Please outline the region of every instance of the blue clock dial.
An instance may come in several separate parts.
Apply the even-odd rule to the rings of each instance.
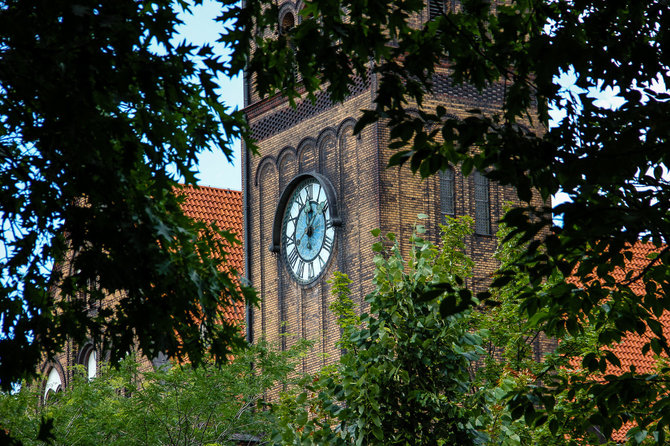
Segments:
[[[325,191],[319,182],[314,178],[308,178],[299,183],[290,197],[285,210],[282,229],[282,254],[287,267],[293,277],[300,283],[304,284],[311,283],[319,277],[324,270],[332,252],[335,233],[332,222],[328,200]]]

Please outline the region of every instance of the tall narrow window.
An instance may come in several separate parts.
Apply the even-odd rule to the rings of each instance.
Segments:
[[[490,213],[489,190],[489,180],[484,175],[475,170],[474,175],[475,210],[475,233],[482,235],[491,235]]]
[[[83,365],[86,371],[86,375],[89,380],[94,379],[97,375],[97,368],[98,362],[97,353],[92,344],[88,343],[80,350],[77,361],[79,364]]]
[[[429,19],[432,20],[446,12],[451,11],[458,11],[459,5],[461,3],[454,0],[428,0],[429,15]]]
[[[429,8],[429,19],[431,20],[441,15],[445,12],[446,0],[428,0]]]
[[[91,350],[86,361],[86,365],[87,375],[88,380],[91,380],[97,376],[96,352],[95,350]]]
[[[455,213],[455,208],[454,199],[455,195],[454,184],[454,169],[449,168],[440,171],[440,203],[442,218],[443,222],[446,215],[453,216]]]
[[[49,372],[46,383],[43,398],[45,402],[48,399],[50,395],[59,392],[62,388],[62,381],[60,375],[55,367],[52,367]]]

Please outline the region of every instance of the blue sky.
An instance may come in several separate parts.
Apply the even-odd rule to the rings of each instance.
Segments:
[[[199,185],[241,190],[241,154],[239,140],[235,144],[235,158],[233,164],[229,163],[219,148],[215,148],[211,151],[201,154],[199,161],[200,174],[198,175]],[[213,20],[220,14],[220,4],[212,1],[206,0],[202,6],[194,7],[191,14],[182,14],[182,20],[186,23],[179,28],[183,38],[195,44],[211,43],[218,54],[226,55],[222,44],[215,44],[223,27]],[[243,95],[242,80],[240,76],[232,79],[220,78],[220,91],[222,100],[224,104],[233,108],[238,107],[243,108]]]

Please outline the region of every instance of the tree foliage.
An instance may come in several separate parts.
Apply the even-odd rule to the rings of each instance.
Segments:
[[[273,404],[276,421],[272,438],[275,444],[465,444],[519,446],[544,445],[619,444],[606,438],[602,423],[598,422],[600,397],[591,390],[595,380],[601,385],[614,376],[595,375],[582,365],[594,359],[599,365],[608,354],[598,338],[598,331],[590,326],[577,335],[567,334],[559,339],[549,339],[525,313],[517,292],[528,286],[530,275],[519,270],[514,281],[494,290],[486,305],[470,307],[445,317],[441,308],[454,306],[450,299],[466,296],[462,279],[469,276],[472,262],[464,253],[464,237],[471,232],[471,219],[448,219],[438,246],[428,242],[422,235],[423,227],[412,237],[409,258],[402,259],[393,233],[375,243],[375,291],[366,297],[372,313],[358,316],[350,299],[349,278],[336,272],[331,283],[336,300],[331,306],[342,329],[341,345],[343,354],[337,363],[316,375],[303,377],[301,386],[284,393],[279,404]],[[525,248],[514,240],[503,241],[509,230],[503,227],[499,234],[497,257],[503,267],[516,268],[515,263]],[[668,432],[650,432],[629,423],[619,432],[617,439],[627,434],[630,444],[655,444]],[[643,383],[653,390],[667,380],[667,358],[657,360],[659,374]],[[558,273],[543,285],[544,293],[566,280]],[[640,401],[625,407],[636,416],[646,413]],[[637,393],[640,384],[629,383]]]
[[[452,5],[433,20],[421,22],[427,4],[420,0],[388,1],[316,0],[305,2],[301,22],[290,31],[279,33],[275,7],[248,1],[245,8],[231,9],[227,16],[235,20],[237,31],[222,39],[238,48],[232,69],[247,68],[261,94],[282,93],[292,98],[309,97],[318,89],[327,89],[335,100],[344,100],[357,77],[376,76],[375,109],[363,111],[357,130],[379,119],[389,126],[395,152],[389,165],[406,164],[425,178],[452,163],[468,174],[475,168],[501,184],[515,187],[524,205],[504,216],[512,237],[529,246],[493,283],[499,289],[514,280],[520,270],[529,277],[527,283],[515,291],[522,312],[544,333],[555,338],[576,337],[594,330],[600,346],[610,346],[633,333],[648,339],[642,350],[668,356],[670,348],[663,326],[653,321],[670,308],[670,249],[666,243],[670,228],[668,165],[670,128],[665,124],[670,110],[670,95],[662,89],[670,84],[669,34],[670,10],[666,1],[650,0],[632,3],[606,0],[552,1],[537,0],[437,2]],[[633,441],[649,435],[662,444],[662,434],[670,424],[666,408],[669,397],[664,379],[630,370],[621,375],[599,376],[603,365],[619,365],[616,354],[589,356],[583,381],[565,381],[555,387],[540,386],[517,401],[530,413],[541,399],[567,390],[592,396],[594,415],[583,423],[597,424],[607,436],[633,418],[642,431]],[[504,84],[505,95],[499,111],[489,115],[473,109],[465,119],[452,118],[442,105],[430,110],[422,104],[432,91],[434,77],[439,69],[447,69],[453,82],[482,88]],[[641,271],[616,282],[612,272],[625,268],[639,239],[657,244],[659,250]],[[545,200],[560,191],[570,200],[555,207],[531,204],[534,190]],[[597,92],[616,91],[624,103],[618,107],[599,107]],[[559,272],[577,279],[544,289],[545,280]],[[558,86],[557,77],[571,72],[577,80],[568,91]],[[563,111],[564,116],[549,127],[549,109]],[[647,405],[647,415],[633,415],[628,409]],[[655,383],[636,392],[628,392],[635,383]],[[553,216],[562,217],[562,227],[552,226]],[[643,294],[635,290],[634,283],[642,283]],[[409,110],[419,106],[419,116]]]
[[[217,368],[211,361],[198,368],[173,366],[153,372],[141,372],[134,357],[125,358],[118,369],[105,367],[97,378],[87,381],[84,370],[78,371],[72,385],[63,391],[51,396],[44,406],[39,404],[41,388],[24,386],[17,394],[0,395],[0,417],[3,429],[10,428],[16,439],[27,446],[45,444],[37,440],[40,420],[50,419],[52,441],[53,445],[92,444],[129,445],[164,444],[177,445],[222,445],[257,444],[274,424],[273,414],[265,409],[265,395],[276,386],[288,386],[297,361],[309,345],[303,341],[286,351],[278,352],[261,341],[228,363]]]
[[[241,112],[228,110],[215,91],[215,79],[226,67],[208,44],[201,47],[176,40],[175,27],[181,23],[176,14],[202,2],[121,0],[112,2],[49,0],[29,1],[9,0],[0,3],[0,385],[7,391],[11,384],[34,373],[40,361],[60,350],[67,337],[79,342],[93,338],[116,362],[136,343],[149,358],[161,352],[199,364],[206,352],[223,361],[233,348],[243,343],[239,330],[222,316],[224,308],[234,302],[254,301],[254,294],[236,280],[237,272],[226,267],[226,246],[238,242],[229,231],[189,220],[180,209],[177,181],[193,184],[198,153],[216,147],[232,158],[231,138],[246,134]],[[122,295],[118,306],[100,305],[104,296]]]
[[[344,352],[338,363],[314,378],[305,377],[302,392],[297,388],[274,408],[278,416],[274,444],[456,444],[503,445],[564,444],[570,430],[563,426],[552,433],[548,427],[534,426],[530,416],[515,418],[506,403],[519,389],[538,383],[548,365],[561,359],[559,351],[548,349],[539,357],[533,353],[535,329],[519,311],[519,304],[511,291],[517,284],[491,298],[497,305],[466,309],[444,318],[439,308],[454,305],[450,300],[457,296],[468,301],[462,279],[470,276],[473,262],[465,253],[464,238],[471,233],[472,219],[446,219],[439,245],[425,240],[421,224],[412,238],[409,257],[403,260],[393,233],[381,238],[375,245],[375,291],[366,297],[372,313],[356,316],[349,294],[349,278],[337,272],[332,281],[332,292],[337,298],[330,308],[338,317],[342,332],[340,344]],[[503,263],[509,261],[518,250],[503,242],[499,253]],[[575,356],[593,344],[583,338]],[[558,395],[559,406],[572,410],[576,407],[562,404],[568,398]],[[568,368],[562,370],[563,376],[573,376]],[[518,281],[522,284],[527,278],[520,274]]]
[[[434,297],[420,298],[435,284],[449,283],[458,288],[454,278],[468,276],[472,261],[460,262],[454,257],[462,257],[462,235],[468,231],[467,223],[453,221],[449,233],[457,244],[444,244],[441,250],[422,239],[422,226],[412,240],[411,256],[407,261],[402,258],[394,234],[389,234],[375,245],[375,291],[366,298],[371,312],[358,317],[353,313],[347,276],[337,272],[333,281],[333,292],[338,298],[331,308],[337,316],[342,330],[341,346],[345,351],[333,370],[326,370],[296,398],[297,405],[285,404],[279,412],[279,429],[273,439],[278,444],[471,444],[477,432],[464,401],[470,386],[469,364],[482,353],[479,333],[468,331],[464,313],[444,318],[439,315],[441,300]],[[385,249],[384,242],[392,242],[392,247]],[[307,402],[309,394],[314,395],[313,401]],[[372,233],[379,237],[379,229]]]

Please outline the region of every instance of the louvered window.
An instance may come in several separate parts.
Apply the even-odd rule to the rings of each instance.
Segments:
[[[447,0],[429,0],[429,16],[430,20],[434,19],[445,12]]]
[[[460,10],[460,1],[456,0],[428,0],[429,17],[430,21],[448,11],[456,12]]]
[[[489,180],[484,175],[475,170],[474,175],[475,208],[475,233],[482,235],[491,235],[489,189]]]
[[[455,212],[454,198],[455,194],[454,185],[454,170],[448,167],[447,169],[440,171],[440,199],[441,213],[443,217],[443,221],[445,215],[453,216]]]

